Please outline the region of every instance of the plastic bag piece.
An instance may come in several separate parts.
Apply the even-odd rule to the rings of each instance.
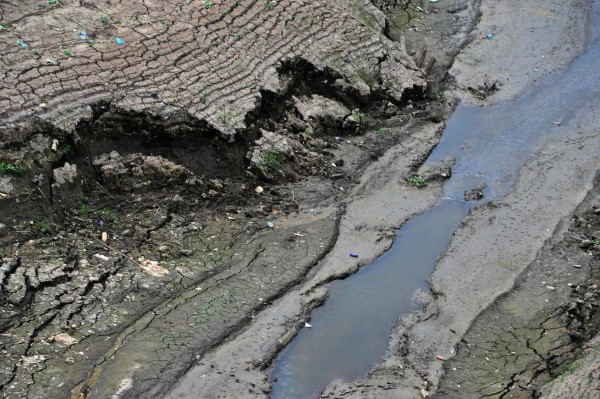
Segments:
[[[124,46],[126,44],[125,40],[119,37],[116,37],[115,40],[116,44],[120,46]]]
[[[77,33],[80,39],[82,40],[86,40],[88,37],[87,33],[84,31],[78,31]]]
[[[358,258],[359,256],[358,254],[354,253],[350,253],[349,256],[354,258]]]

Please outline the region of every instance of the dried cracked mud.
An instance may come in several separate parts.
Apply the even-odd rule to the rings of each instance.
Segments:
[[[457,98],[482,105],[511,99],[539,77],[516,72],[552,51],[563,49],[541,72],[549,74],[565,65],[583,49],[589,3],[543,0],[533,9],[516,1],[450,0],[433,4],[419,1],[315,1],[59,1],[45,3],[3,2],[0,8],[0,393],[7,398],[130,398],[199,397],[268,397],[270,387],[264,370],[302,326],[311,309],[324,302],[326,282],[353,273],[391,247],[394,230],[411,217],[430,208],[442,194],[440,172],[418,169],[437,143]],[[468,216],[431,279],[434,294],[425,309],[391,331],[390,356],[360,381],[328,387],[323,397],[538,397],[568,398],[597,391],[597,343],[586,344],[598,331],[598,221],[597,133],[572,141],[551,143],[521,172],[515,195]],[[504,220],[529,226],[521,252],[507,252],[521,261],[504,283],[496,286],[490,276],[469,282],[489,291],[479,296],[444,280],[465,260],[465,251],[495,242],[499,253],[515,246],[512,240],[498,240],[493,232],[512,225]],[[540,31],[552,26],[543,45],[530,38],[519,42],[518,52],[509,44],[533,23]],[[478,39],[481,29],[502,31],[495,42]],[[417,189],[408,179],[428,174],[429,186]],[[485,251],[472,251],[472,264],[490,255]],[[544,197],[555,205],[549,211],[538,211]],[[592,126],[597,108],[581,124]],[[358,261],[346,256],[351,250],[362,253]],[[466,303],[462,317],[453,316]],[[500,91],[488,90],[496,81]],[[581,352],[588,356],[572,363]],[[442,364],[436,354],[450,359]]]

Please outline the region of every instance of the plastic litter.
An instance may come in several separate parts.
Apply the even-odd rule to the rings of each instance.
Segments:
[[[494,35],[490,33],[486,34],[485,37],[486,39],[490,39],[490,40],[494,38]]]
[[[358,254],[354,253],[350,253],[349,256],[354,258],[358,258],[359,256]]]
[[[116,37],[115,40],[116,44],[120,46],[122,46],[126,44],[125,40],[119,37]]]
[[[262,193],[264,191],[263,187],[259,186],[258,185],[255,189],[255,192],[258,194]]]
[[[305,328],[312,328],[312,325],[306,322],[305,323]]]
[[[58,0],[50,0],[47,2],[51,5],[56,5],[58,2]]]
[[[20,47],[24,48],[28,48],[29,46],[28,44],[21,40],[18,40],[17,43]]]
[[[80,39],[83,40],[87,40],[88,38],[88,36],[86,32],[84,31],[78,31],[77,33]]]
[[[267,222],[267,226],[270,228],[274,228],[274,224],[271,222]]]

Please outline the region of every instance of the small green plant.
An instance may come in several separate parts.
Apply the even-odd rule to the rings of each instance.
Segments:
[[[79,209],[79,214],[83,216],[89,214],[90,209],[88,204],[82,204]]]
[[[283,165],[282,162],[284,161],[285,157],[284,155],[276,152],[270,152],[266,154],[264,158],[264,162],[266,166],[272,169],[279,170],[283,169]]]
[[[428,184],[425,179],[417,176],[409,179],[408,182],[418,188],[426,187]]]
[[[378,77],[376,72],[366,67],[362,66],[355,70],[357,71],[356,72],[357,76],[366,84],[370,87],[372,87],[377,84],[378,80]]]
[[[241,60],[237,60],[236,62],[235,60],[234,66],[237,68],[241,68],[242,64]]]
[[[169,180],[179,180],[183,174],[183,170],[181,168],[177,167],[172,167],[174,168],[163,170],[165,171],[165,175],[167,176]]]
[[[53,227],[48,223],[44,222],[36,222],[33,226],[32,231],[34,234],[39,235],[45,235],[49,234],[53,231]]]
[[[217,117],[218,120],[222,123],[228,126],[232,127],[234,120],[235,115],[230,109],[223,107],[220,111]]]
[[[437,100],[444,101],[446,100],[446,96],[444,91],[439,91],[435,93],[435,98],[436,96]]]
[[[205,9],[209,9],[213,7],[214,5],[215,4],[211,1],[205,1],[204,6]]]
[[[0,173],[19,174],[23,173],[23,169],[20,167],[9,162],[0,162]]]
[[[360,113],[358,114],[357,115],[362,129],[363,128],[367,128],[371,127],[376,124],[376,123],[375,119],[371,116],[367,114]]]
[[[7,30],[11,27],[10,23],[9,23],[5,21],[1,21],[0,24],[0,30]]]
[[[206,89],[204,89],[197,95],[200,102],[204,104],[205,103],[206,103],[212,92]]]
[[[65,51],[64,49],[64,54],[67,56],[71,57],[74,56],[74,52],[72,50],[68,49],[66,49]]]
[[[103,25],[108,26],[109,26],[111,22],[109,17],[105,15],[100,18],[100,19]]]
[[[382,134],[384,134],[390,131],[388,130],[390,129],[383,127],[382,127],[377,130],[377,131]]]
[[[268,1],[265,5],[265,10],[269,11],[273,10],[274,6],[273,2],[272,1]]]

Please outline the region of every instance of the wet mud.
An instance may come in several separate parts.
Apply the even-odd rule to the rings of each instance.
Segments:
[[[445,120],[456,105],[455,96],[475,101],[483,90],[489,103],[514,96],[525,83],[513,78],[514,70],[484,74],[486,47],[498,43],[494,54],[516,57],[498,29],[498,41],[479,40],[476,18],[503,15],[486,1],[406,2],[259,1],[134,4],[105,1],[38,4],[8,2],[0,8],[0,305],[0,393],[7,398],[147,398],[220,397],[268,397],[268,366],[304,325],[312,309],[325,302],[327,283],[351,275],[390,249],[398,226],[437,203],[448,166],[420,168],[441,138]],[[445,348],[449,350],[466,333],[455,359],[446,363],[438,395],[457,395],[468,358],[492,351],[468,392],[480,392],[483,383],[532,396],[550,378],[576,369],[568,365],[593,332],[597,295],[593,280],[595,241],[584,250],[580,245],[594,234],[583,221],[595,221],[594,191],[577,210],[569,234],[553,238],[535,258],[551,272],[534,291],[551,299],[526,314],[511,304],[511,292],[495,302],[467,329],[482,308],[465,315]],[[426,380],[435,383],[428,366],[440,347],[430,343],[424,351],[409,346],[419,327],[435,332],[446,324],[443,306],[433,305],[413,320],[417,330],[393,332],[388,359],[350,387],[330,387],[325,397],[379,397],[401,393],[418,398]],[[520,182],[534,188],[528,195],[541,198],[553,190],[576,193],[555,212],[517,220],[528,225],[548,217],[539,230],[554,229],[559,214],[565,221],[590,187],[588,174],[565,173],[574,181],[552,180],[544,187],[533,184],[552,158],[560,168],[573,160],[576,147],[598,144],[587,136],[548,151]],[[583,44],[581,28],[587,14],[581,3],[564,5],[548,0],[535,10],[541,30],[552,20],[555,34],[540,51],[545,54],[560,39],[561,57],[547,64],[549,73],[570,61]],[[460,226],[456,245],[469,241],[465,231],[485,232],[490,218],[514,217],[509,213],[492,215],[494,204]],[[507,344],[516,347],[517,358],[499,353],[497,312],[505,312],[513,328]],[[488,374],[503,358],[515,368],[497,382]],[[536,262],[523,261],[528,267],[517,283],[537,285]],[[418,298],[424,305],[448,294],[433,276],[434,295]],[[530,251],[551,235],[532,229]],[[532,198],[517,197],[497,208],[514,209]],[[579,151],[578,156],[592,160],[592,151]],[[570,276],[557,268],[566,259]],[[517,57],[529,68],[532,57]],[[582,258],[580,269],[567,262]],[[535,344],[522,334],[541,337]],[[487,90],[497,80],[500,91]],[[414,183],[425,177],[427,187]],[[84,30],[92,42],[80,38]]]

